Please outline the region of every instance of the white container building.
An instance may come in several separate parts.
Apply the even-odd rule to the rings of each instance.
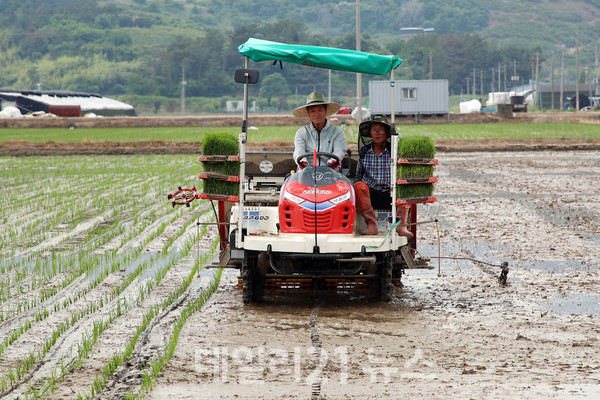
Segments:
[[[399,80],[394,82],[394,92],[395,114],[400,116],[405,115],[429,115],[441,116],[449,114],[449,105],[448,80]],[[390,80],[386,81],[369,81],[369,98],[371,114],[382,114],[391,115],[390,102],[391,91],[390,86]]]

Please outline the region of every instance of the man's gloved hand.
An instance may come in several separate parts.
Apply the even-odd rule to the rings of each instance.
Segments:
[[[339,166],[339,162],[335,159],[334,158],[330,158],[327,162],[327,164],[330,168],[334,169],[338,167]]]
[[[305,157],[304,159],[300,160],[299,163],[299,168],[302,169],[308,166],[309,164],[309,163],[306,159]]]

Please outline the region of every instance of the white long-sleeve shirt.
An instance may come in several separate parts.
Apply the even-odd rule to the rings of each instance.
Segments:
[[[340,163],[344,157],[346,149],[346,141],[345,132],[340,128],[327,121],[320,133],[316,130],[312,123],[301,128],[296,132],[294,142],[295,146],[294,155],[295,162],[301,154],[310,153],[312,154],[306,158],[310,165],[314,164],[312,155],[314,148],[318,151],[332,153],[339,157]],[[317,164],[325,166],[330,157],[324,156],[320,156]]]

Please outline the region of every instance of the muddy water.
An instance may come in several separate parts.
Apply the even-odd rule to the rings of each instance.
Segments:
[[[403,278],[404,287],[395,289],[390,303],[367,303],[359,296],[279,294],[263,304],[243,305],[235,271],[226,271],[220,288],[205,307],[190,318],[183,329],[175,354],[147,398],[232,399],[362,399],[373,398],[600,399],[600,274],[600,210],[600,154],[596,152],[523,152],[515,153],[439,153],[437,194],[438,202],[419,208],[419,220],[439,219],[440,249],[435,224],[419,226],[419,254],[432,257],[442,254],[442,260],[432,259],[433,270],[409,270]],[[499,263],[508,262],[510,268],[508,286],[498,285]]]

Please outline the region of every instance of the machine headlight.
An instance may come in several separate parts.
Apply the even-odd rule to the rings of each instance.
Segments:
[[[285,200],[288,200],[293,202],[297,204],[300,204],[305,201],[305,200],[286,191],[283,196]]]
[[[352,193],[348,192],[336,198],[330,200],[332,203],[336,205],[344,201],[349,201],[351,198],[351,194]]]

